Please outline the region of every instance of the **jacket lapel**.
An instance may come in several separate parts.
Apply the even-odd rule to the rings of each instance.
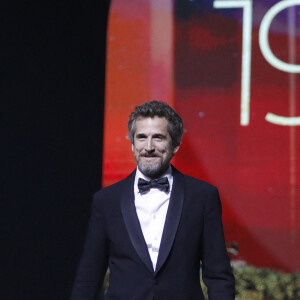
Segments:
[[[151,261],[146,243],[144,239],[141,227],[138,218],[134,202],[134,187],[135,171],[126,179],[126,186],[123,193],[121,200],[121,209],[126,228],[129,235],[131,241],[137,253],[150,272],[154,274],[153,266]]]
[[[157,273],[164,263],[169,254],[170,251],[173,244],[174,240],[180,220],[183,205],[184,197],[184,190],[185,186],[184,181],[184,176],[178,171],[173,167],[173,176],[174,180],[171,195],[170,201],[166,218],[160,247],[158,259],[156,267],[155,273]]]

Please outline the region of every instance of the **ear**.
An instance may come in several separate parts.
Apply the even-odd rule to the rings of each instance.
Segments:
[[[173,156],[179,149],[180,145],[176,146],[173,150]]]
[[[134,152],[134,145],[132,143],[131,146],[132,152]]]

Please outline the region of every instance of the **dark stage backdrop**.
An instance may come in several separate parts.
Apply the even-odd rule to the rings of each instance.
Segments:
[[[82,247],[90,211],[92,195],[101,185],[103,112],[105,61],[106,24],[109,1],[91,0],[83,1],[73,0],[69,1],[7,1],[7,4],[1,4],[0,29],[1,33],[1,77],[0,81],[1,93],[1,195],[1,236],[0,299],[7,300],[21,299],[40,300],[48,300],[68,299]]]

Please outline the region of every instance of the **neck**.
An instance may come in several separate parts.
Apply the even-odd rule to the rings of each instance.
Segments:
[[[141,168],[138,168],[139,170],[143,175],[151,180],[157,179],[163,175],[168,169],[170,166],[170,164],[168,165],[162,170],[158,173],[153,175],[146,174],[139,169]]]

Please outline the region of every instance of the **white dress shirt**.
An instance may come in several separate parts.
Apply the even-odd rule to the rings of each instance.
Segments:
[[[161,191],[156,188],[151,188],[147,193],[141,194],[138,188],[138,179],[141,178],[149,181],[150,179],[141,173],[137,167],[134,185],[135,203],[136,210],[143,234],[145,240],[148,248],[149,254],[155,271],[160,245],[165,221],[170,199],[170,195],[172,190],[173,181],[172,170],[171,165],[167,170],[161,177],[167,177],[169,181],[170,188],[168,193]]]

